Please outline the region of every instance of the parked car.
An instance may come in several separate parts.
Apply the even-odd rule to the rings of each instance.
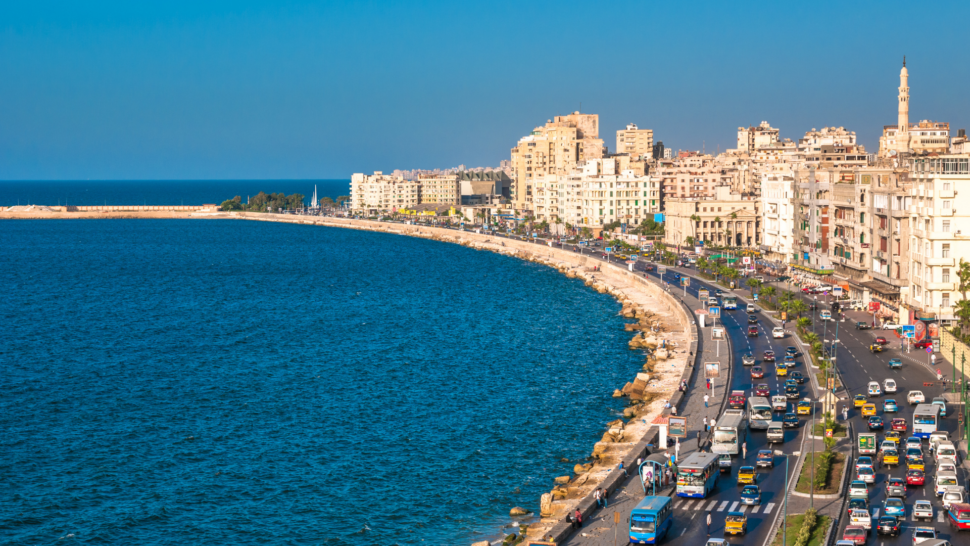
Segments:
[[[855,328],[858,330],[867,330],[871,329],[871,325],[867,322],[861,321],[859,321],[855,323]]]
[[[925,350],[926,348],[931,347],[933,346],[933,342],[929,340],[922,340],[913,344],[913,347],[919,349]]]
[[[751,370],[750,374],[752,379],[760,379],[764,378],[764,369],[760,366],[754,366]]]
[[[884,410],[883,408],[884,413],[898,413],[898,406],[894,399],[886,399],[884,402]],[[895,418],[894,421],[895,423]]]

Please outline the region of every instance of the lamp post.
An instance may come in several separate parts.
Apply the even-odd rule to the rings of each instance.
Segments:
[[[814,460],[815,446],[814,442],[815,428],[816,400],[812,402],[812,424],[811,433],[813,437],[812,444],[811,480],[810,499],[810,507],[814,510],[814,471],[815,467]],[[786,500],[787,498],[787,489],[786,491]],[[786,466],[787,464],[787,457],[786,459]],[[787,474],[787,467],[786,469],[786,476]]]
[[[813,334],[817,333],[816,332],[815,326],[816,320],[816,315],[817,311],[818,301],[817,295],[814,296],[813,315]]]

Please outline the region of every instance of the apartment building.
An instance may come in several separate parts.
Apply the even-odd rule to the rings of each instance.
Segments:
[[[779,130],[770,126],[767,121],[762,121],[760,125],[756,127],[752,126],[747,128],[741,127],[738,128],[738,151],[742,153],[752,153],[759,149],[773,145],[779,141]]]
[[[369,214],[375,214],[383,212],[394,212],[401,209],[413,207],[419,204],[419,185],[418,181],[407,180],[399,176],[384,175],[381,171],[377,171],[372,175],[367,175],[360,173],[353,173],[351,183],[351,210]]]
[[[668,199],[665,204],[665,243],[671,245],[688,245],[690,241],[703,241],[706,246],[756,247],[761,245],[761,202],[756,199],[733,192],[728,184],[715,187],[714,195],[710,199],[690,198],[676,198]]]
[[[713,198],[716,186],[726,185],[732,187],[736,186],[737,169],[719,165],[713,156],[692,153],[675,159],[658,161],[654,174],[660,179],[663,193],[664,199],[676,198],[689,199]]]
[[[794,225],[795,220],[794,207],[794,176],[790,171],[786,173],[782,172],[765,173],[762,178],[760,195],[762,218],[761,224],[763,231],[761,246],[762,253],[769,260],[780,263],[790,263],[794,258]]]
[[[460,174],[442,175],[430,175],[420,175],[418,179],[418,204],[439,204],[460,205],[462,192],[460,178]]]
[[[794,217],[794,256],[793,267],[816,275],[829,275],[834,271],[829,255],[829,214],[832,190],[831,175],[830,171],[820,171],[810,167],[796,169],[793,173],[795,182]]]
[[[602,158],[604,154],[603,142],[599,137],[599,122],[598,115],[575,112],[566,116],[557,116],[552,120],[548,120],[545,126],[537,127],[528,135],[520,139],[515,147],[511,148],[512,181],[511,194],[517,209],[534,210],[534,186],[536,181],[549,175],[568,175],[580,162]]]
[[[639,129],[636,124],[628,124],[625,129],[618,130],[616,133],[616,145],[615,152],[618,154],[627,154],[633,158],[638,158],[642,157],[649,158],[653,156],[653,130],[649,129]]]
[[[962,258],[970,256],[970,192],[957,191],[970,185],[970,154],[946,155],[914,158],[910,164],[912,206],[910,210],[911,229],[909,256],[911,261],[910,290],[906,301],[912,312],[912,319],[929,321],[934,320],[948,326],[955,320],[954,307],[959,299],[957,269]]]

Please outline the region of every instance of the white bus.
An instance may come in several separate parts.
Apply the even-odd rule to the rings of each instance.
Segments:
[[[737,310],[737,296],[723,296],[723,305],[724,309],[729,310]]]
[[[937,426],[939,409],[937,405],[929,404],[918,404],[913,415],[913,435],[922,439],[929,438],[930,434],[937,431]]]
[[[747,423],[745,417],[738,415],[725,413],[716,423],[713,442],[711,449],[713,453],[725,453],[734,455],[741,453],[741,446],[745,441],[747,430]]]
[[[772,418],[772,406],[768,399],[764,397],[752,397],[748,399],[748,416],[751,430],[767,430]]]
[[[695,497],[704,498],[714,490],[720,471],[718,465],[718,455],[713,453],[695,452],[690,455],[678,466],[676,494],[681,497]]]

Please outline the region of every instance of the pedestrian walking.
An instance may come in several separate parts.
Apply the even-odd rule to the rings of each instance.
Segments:
[[[676,406],[671,406],[671,410],[670,414],[676,416],[677,414],[677,410]]]
[[[707,419],[705,415],[702,420],[705,432],[709,431],[709,429],[707,425]]]
[[[602,496],[601,488],[597,488],[594,492],[594,499],[596,500],[597,506],[601,508],[603,507]]]
[[[745,459],[746,459],[746,449],[747,451],[746,445],[746,441],[742,443],[742,458]]]
[[[713,417],[710,421],[710,429],[713,430],[714,430],[715,424],[715,420]]]
[[[710,529],[712,521],[712,519],[710,511],[709,510],[706,517],[707,531],[707,536],[710,537]]]
[[[847,421],[848,417],[848,408],[847,406],[843,406],[842,413],[844,422],[845,421]]]
[[[704,400],[705,408],[708,408],[709,406],[709,395],[705,394],[704,396]]]
[[[931,364],[935,366],[936,357],[935,354],[931,354]]]

